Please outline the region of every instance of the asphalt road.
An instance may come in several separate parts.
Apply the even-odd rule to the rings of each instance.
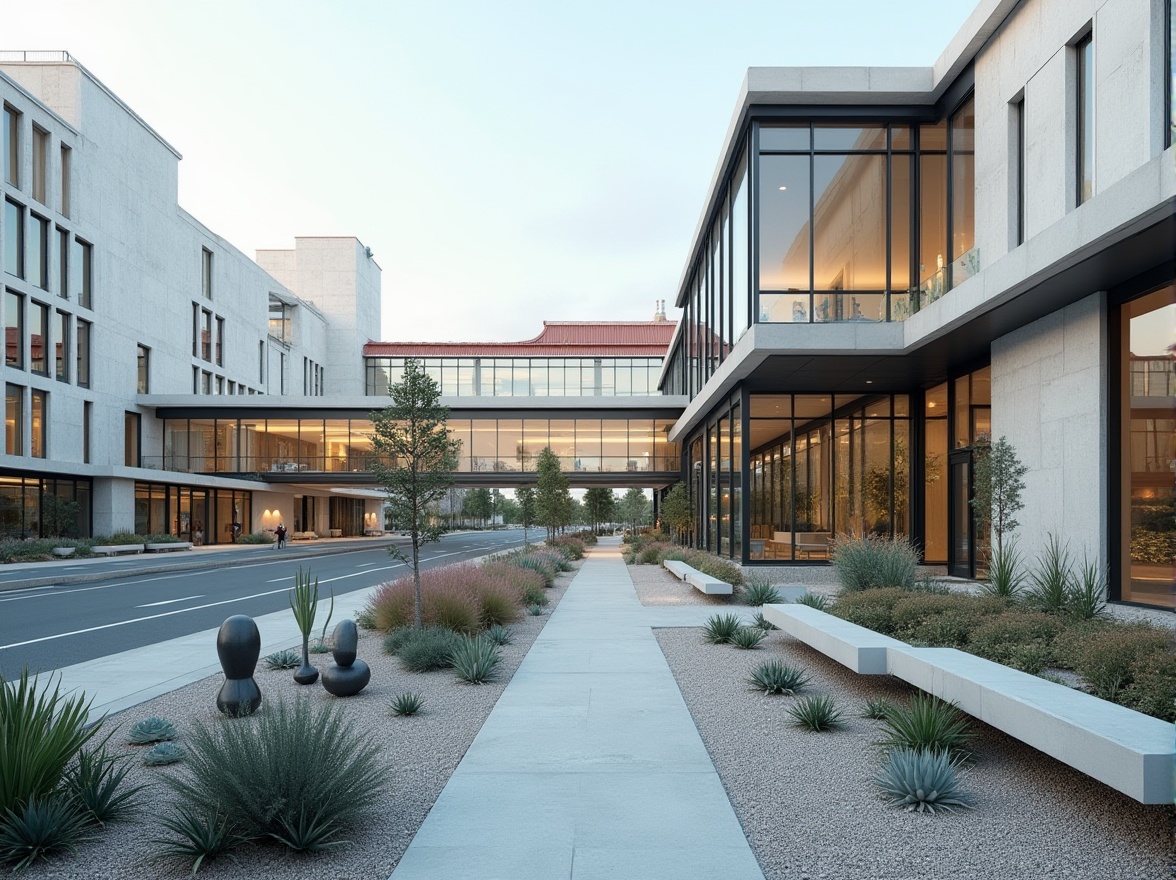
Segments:
[[[318,556],[285,557],[279,552],[247,555],[240,563],[218,568],[135,575],[131,565],[113,571],[108,579],[72,585],[56,585],[0,592],[0,675],[9,680],[27,666],[34,674],[220,626],[226,617],[236,614],[257,616],[289,608],[288,594],[300,565],[319,579],[320,597],[363,589],[404,574],[408,567],[389,556],[386,545]],[[422,566],[427,569],[523,544],[521,529],[448,535],[422,549]]]

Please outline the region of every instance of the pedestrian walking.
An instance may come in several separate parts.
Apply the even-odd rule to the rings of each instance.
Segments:
[[[280,549],[284,547],[287,531],[283,523],[279,523],[279,524],[275,531],[275,534],[277,538],[277,548]]]

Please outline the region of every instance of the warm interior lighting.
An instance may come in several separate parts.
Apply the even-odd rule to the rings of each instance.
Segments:
[[[787,190],[787,186],[786,185],[782,185],[780,186],[779,187],[779,191],[783,192]]]
[[[937,404],[933,401],[929,401],[927,405],[929,409],[930,408],[935,408]]]

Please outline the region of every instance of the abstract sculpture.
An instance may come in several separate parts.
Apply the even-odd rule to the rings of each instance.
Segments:
[[[253,619],[244,615],[234,615],[224,621],[217,635],[217,653],[226,678],[217,696],[217,707],[224,714],[235,717],[249,715],[256,711],[261,702],[261,692],[253,676],[260,653],[261,643],[260,633]]]
[[[334,696],[344,697],[358,694],[370,681],[370,669],[366,663],[356,659],[358,644],[358,632],[355,623],[348,618],[338,624],[333,633],[333,646],[332,654],[336,664],[323,671],[321,680],[324,688]]]

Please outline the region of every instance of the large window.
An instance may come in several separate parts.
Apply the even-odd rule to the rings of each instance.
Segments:
[[[1176,462],[1176,373],[1171,352],[1172,329],[1176,324],[1176,287],[1169,286],[1120,307],[1119,377],[1120,403],[1119,421],[1120,439],[1119,484],[1120,488],[1119,581],[1120,596],[1125,601],[1172,606],[1176,596],[1172,562],[1176,549],[1176,492],[1173,485],[1173,467]]]
[[[1093,44],[1091,34],[1086,34],[1076,45],[1076,94],[1077,98],[1075,131],[1076,143],[1077,205],[1083,204],[1093,195],[1094,159],[1094,113]]]
[[[24,296],[7,289],[4,296],[4,321],[6,342],[5,347],[5,365],[11,368],[24,369],[24,318],[23,314]]]
[[[10,455],[24,455],[23,439],[24,433],[24,387],[6,382],[6,419],[5,452]]]
[[[443,397],[495,396],[500,397],[532,396],[569,397],[621,397],[655,395],[662,359],[649,357],[585,358],[448,358],[433,357],[419,359],[426,373],[436,381]],[[390,386],[402,380],[404,358],[368,357],[366,361],[366,394],[385,396]]]
[[[142,394],[148,394],[150,387],[149,377],[150,355],[150,348],[141,344],[137,346],[137,393]]]
[[[129,467],[141,467],[141,415],[130,411],[124,413],[124,464]]]
[[[49,290],[49,221],[34,214],[33,213],[28,247],[27,266],[31,283],[44,290]]]
[[[92,250],[89,244],[75,237],[70,260],[70,267],[72,274],[71,288],[75,299],[80,305],[86,308],[92,308]]]
[[[0,539],[22,539],[42,537],[84,537],[90,535],[91,505],[91,484],[89,480],[6,476],[0,478]]]
[[[10,185],[15,187],[19,186],[20,147],[19,140],[20,114],[13,108],[5,104],[3,108],[3,153],[2,157],[4,181]]]
[[[78,319],[76,323],[76,332],[77,354],[76,377],[77,384],[82,387],[90,387],[90,354],[91,326],[90,322]]]
[[[70,316],[67,312],[56,311],[57,321],[54,335],[55,361],[55,378],[59,381],[69,383],[70,331]]]
[[[47,132],[34,125],[32,129],[32,197],[42,204],[47,204],[47,172],[49,141],[49,136]]]
[[[24,208],[11,200],[5,200],[4,207],[4,262],[5,272],[20,278],[25,278],[25,247]]]
[[[29,304],[28,314],[29,332],[30,369],[34,373],[41,375],[48,375],[49,340],[48,333],[49,316],[50,310],[46,305],[34,301]]]
[[[273,294],[269,295],[269,335],[274,337],[284,342],[292,342],[292,315],[293,307],[283,301]]]
[[[213,255],[211,251],[206,248],[202,248],[201,255],[201,291],[203,296],[208,299],[212,299],[213,275]]]
[[[30,457],[47,458],[49,413],[48,409],[48,392],[36,389],[30,391],[31,404],[30,433]]]

